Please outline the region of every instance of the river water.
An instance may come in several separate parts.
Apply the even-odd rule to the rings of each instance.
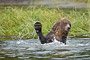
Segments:
[[[86,8],[90,8],[90,2],[87,2],[87,3],[83,1],[84,2],[79,2],[75,0],[2,0],[4,1],[0,0],[0,5],[20,5],[21,6],[26,5],[24,6],[29,5],[30,9],[32,7],[36,8],[34,7],[40,6],[38,7],[42,6],[40,7],[44,6],[42,7],[55,8],[75,8],[79,9]],[[88,1],[89,1],[90,0],[88,0]]]
[[[30,3],[33,4],[30,6],[35,7],[38,5],[50,8],[75,8],[79,9],[86,8],[90,8],[90,3],[89,2],[87,3],[83,1],[84,2],[79,2],[75,0],[37,0],[39,1],[34,0]]]
[[[65,46],[64,44],[59,42],[55,40],[54,41],[54,42],[46,44],[40,44],[39,40],[37,39],[21,40],[10,40],[0,41],[0,60],[13,60],[11,59],[16,60],[90,60],[90,38],[68,38],[67,43]]]

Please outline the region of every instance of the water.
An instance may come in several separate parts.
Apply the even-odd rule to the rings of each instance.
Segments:
[[[11,59],[18,60],[90,60],[90,38],[69,38],[66,45],[63,45],[65,44],[59,42],[55,40],[54,42],[46,44],[40,44],[39,40],[37,39],[21,40],[11,40],[1,41],[0,44],[0,60],[13,60]]]
[[[5,7],[8,5],[15,5],[13,6],[18,5],[18,7],[23,6],[24,7],[28,6],[26,7],[34,8],[38,6],[41,7],[39,6],[43,7],[41,6],[45,7],[52,8],[75,8],[79,9],[90,8],[90,2],[86,3],[87,2],[79,2],[75,0],[9,0],[5,1],[7,0],[3,1],[1,0],[0,2],[0,6],[4,6],[3,7],[1,8]],[[6,5],[6,6],[5,6],[3,5]]]
[[[74,0],[39,0],[37,1],[33,1],[32,3],[34,8],[36,5],[39,5],[51,8],[75,8],[79,9],[84,8],[90,8],[89,4],[90,6],[90,3],[81,2],[77,2]]]

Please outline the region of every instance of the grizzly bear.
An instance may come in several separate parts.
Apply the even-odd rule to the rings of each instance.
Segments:
[[[39,37],[41,44],[53,42],[55,38],[57,41],[64,42],[62,43],[66,44],[66,41],[68,33],[69,32],[71,28],[71,24],[70,21],[64,18],[62,18],[58,20],[53,26],[50,32],[44,37],[42,33],[42,24],[40,22],[36,22],[34,25],[34,27],[36,31],[36,32]]]

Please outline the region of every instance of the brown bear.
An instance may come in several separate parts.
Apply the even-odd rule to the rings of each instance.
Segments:
[[[44,37],[42,33],[42,26],[40,22],[36,22],[34,25],[34,27],[36,31],[36,32],[39,37],[41,44],[53,42],[54,40],[55,39],[59,41],[64,43],[65,45],[66,43],[66,41],[69,30],[70,32],[71,25],[70,21],[64,18],[62,18],[58,20],[53,26],[50,32]]]

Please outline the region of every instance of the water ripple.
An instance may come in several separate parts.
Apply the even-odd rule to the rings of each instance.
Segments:
[[[25,40],[7,40],[2,42],[4,43],[0,43],[0,59],[6,59],[6,56],[9,60],[10,59],[9,57],[18,59],[32,59],[30,60],[34,59],[32,60],[39,59],[43,59],[41,60],[45,59],[50,60],[50,59],[52,60],[56,60],[63,59],[61,60],[75,59],[80,60],[78,59],[82,60],[80,59],[86,60],[84,59],[89,60],[90,58],[90,52],[89,54],[90,50],[90,40],[88,39],[80,39],[82,38],[78,39],[80,38],[75,39],[77,38],[68,40],[66,45],[60,42],[56,41],[52,42],[53,43],[40,44],[39,40],[35,39]]]

